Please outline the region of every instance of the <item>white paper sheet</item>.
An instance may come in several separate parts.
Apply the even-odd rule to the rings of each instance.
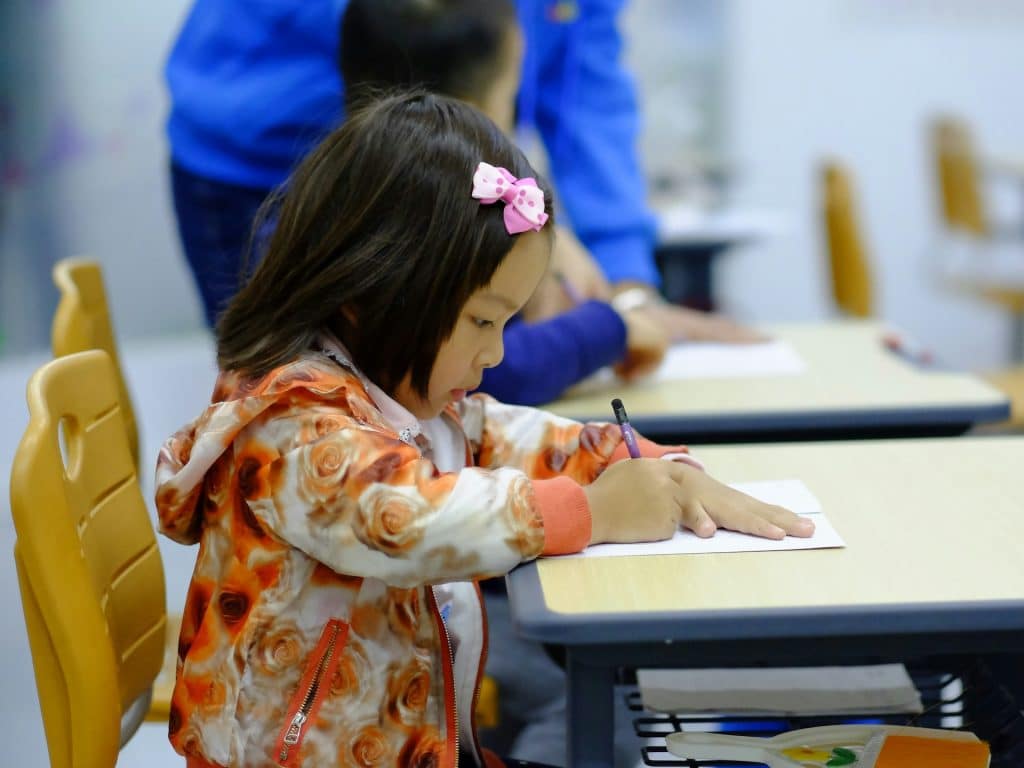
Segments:
[[[685,380],[693,380],[793,376],[805,373],[807,365],[788,341],[775,340],[753,344],[730,344],[706,342],[689,342],[673,346],[667,352],[659,368],[636,383],[658,383]],[[603,368],[571,389],[570,395],[583,395],[600,392],[622,383],[610,368]]]
[[[730,486],[766,502],[783,506],[796,513],[811,517],[816,526],[814,534],[809,539],[789,536],[782,540],[773,540],[721,529],[710,538],[704,539],[687,530],[679,530],[673,538],[663,541],[632,544],[602,544],[590,546],[582,552],[562,557],[603,557],[777,551],[844,547],[845,543],[822,511],[821,504],[800,479],[783,479],[785,480],[735,483]]]
[[[782,339],[752,344],[732,344],[701,342],[692,342],[676,345],[669,349],[659,368],[651,375],[650,381],[660,382],[687,379],[736,378],[800,375],[806,370],[806,364],[790,344]]]

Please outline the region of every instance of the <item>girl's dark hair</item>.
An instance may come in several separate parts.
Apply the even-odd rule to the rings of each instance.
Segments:
[[[346,345],[355,362],[370,379],[389,392],[410,372],[412,388],[423,396],[441,343],[450,336],[468,296],[488,283],[517,240],[504,229],[503,203],[484,205],[471,196],[473,174],[480,160],[506,168],[518,178],[537,176],[521,153],[486,116],[460,101],[420,92],[389,95],[356,111],[303,161],[284,187],[264,205],[253,231],[273,220],[273,234],[253,275],[224,311],[217,325],[219,366],[257,378],[309,349],[320,329],[330,329]],[[545,209],[551,211],[550,193],[545,191]]]
[[[498,72],[508,32],[517,20],[512,0],[350,0],[342,18],[340,36],[339,65],[346,88],[346,101],[351,108],[383,87],[419,87],[459,98],[479,101]]]

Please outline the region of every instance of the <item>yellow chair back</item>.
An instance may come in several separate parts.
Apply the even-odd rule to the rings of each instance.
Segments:
[[[11,507],[16,532],[15,559],[51,765],[55,768],[113,768],[120,749],[143,719],[164,652],[166,616],[164,574],[153,528],[138,484],[135,465],[126,441],[117,374],[106,352],[89,351],[58,358],[37,370],[28,384],[29,423],[15,455],[10,482]]]
[[[824,164],[821,171],[822,213],[829,258],[832,291],[835,302],[842,311],[849,315],[857,317],[870,317],[873,312],[873,291],[871,274],[858,222],[850,175],[847,169],[837,162],[830,161]]]
[[[54,266],[53,279],[61,295],[52,325],[51,340],[53,356],[57,357],[93,349],[103,350],[109,355],[115,366],[120,407],[132,457],[137,468],[139,460],[139,444],[138,429],[131,397],[123,376],[100,266],[97,261],[81,258],[63,259]]]
[[[982,195],[977,158],[969,128],[962,120],[949,116],[940,116],[933,121],[931,131],[932,151],[936,177],[939,184],[939,199],[943,220],[948,228],[984,238],[991,233]]]

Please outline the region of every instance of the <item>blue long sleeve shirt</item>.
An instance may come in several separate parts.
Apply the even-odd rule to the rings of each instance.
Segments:
[[[606,303],[592,300],[585,302],[559,316],[537,323],[530,323],[514,320],[507,326],[504,334],[505,358],[499,366],[485,370],[480,389],[504,402],[525,405],[538,405],[555,400],[569,387],[601,368],[622,360],[626,350],[626,327],[619,315]]]
[[[544,141],[559,199],[577,236],[597,260],[611,283],[630,280],[659,286],[660,278],[653,256],[657,223],[646,202],[646,184],[638,157],[639,116],[635,88],[622,63],[622,40],[616,23],[625,0],[583,0],[559,3],[548,0],[517,0],[518,15],[527,42],[518,102],[519,121],[536,127]]]
[[[343,86],[336,66],[339,26],[346,0],[196,0],[177,38],[165,69],[172,100],[168,129],[173,159],[187,170],[215,180],[247,187],[270,188],[282,183],[300,158],[342,119]],[[658,285],[659,279],[653,257],[656,223],[645,201],[645,184],[636,149],[639,121],[634,87],[621,62],[622,41],[616,25],[624,0],[580,0],[573,2],[546,0],[517,0],[518,15],[527,41],[518,106],[521,122],[536,126],[547,147],[559,199],[581,241],[592,252],[611,281],[634,280]]]

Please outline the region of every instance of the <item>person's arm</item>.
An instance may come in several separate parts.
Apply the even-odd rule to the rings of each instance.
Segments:
[[[627,331],[625,323],[610,305],[597,301],[588,301],[560,315],[537,323],[515,322],[507,327],[504,333],[505,356],[501,364],[484,372],[480,390],[505,402],[523,405],[537,405],[557,399],[567,388],[603,367],[621,361],[626,353]]]
[[[539,409],[501,403],[486,395],[472,395],[459,404],[460,416],[474,451],[476,462],[481,467],[515,467],[534,479],[568,478],[582,485],[593,483],[608,466],[630,457],[618,425],[604,422],[582,423]],[[700,464],[689,456],[686,446],[664,446],[637,435],[642,458],[659,458],[671,456],[700,469]]]
[[[363,426],[347,416],[338,416],[338,428],[270,458],[246,479],[245,500],[256,519],[269,533],[340,573],[379,579],[390,585],[404,587],[486,577],[505,573],[520,562],[544,554],[559,554],[581,550],[591,539],[591,519],[585,494],[577,484],[564,480],[531,480],[520,470],[467,468],[455,473],[442,473],[414,447],[388,434]]]
[[[661,280],[653,256],[657,222],[646,203],[646,186],[637,151],[639,116],[634,86],[621,61],[622,41],[616,23],[623,0],[595,0],[581,5],[577,20],[560,23],[548,18],[550,4],[524,0],[519,7],[527,41],[520,106],[523,120],[536,124],[546,146],[558,195],[578,237],[596,258],[611,283],[634,282],[657,286]]]

